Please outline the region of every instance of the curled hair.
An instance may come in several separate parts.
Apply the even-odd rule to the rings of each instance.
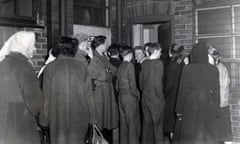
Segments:
[[[145,43],[143,49],[145,50],[153,44],[150,42],[147,43]]]
[[[130,53],[133,53],[133,49],[129,46],[125,45],[126,46],[122,46],[120,50],[120,54],[122,58]]]
[[[161,50],[162,49],[160,44],[158,43],[152,43],[148,45],[148,50],[147,50],[150,55],[152,55],[153,54],[155,50]]]
[[[112,56],[120,54],[119,53],[119,49],[120,51],[121,45],[119,44],[111,44],[108,49],[109,55]]]
[[[57,56],[61,54],[65,56],[74,57],[77,52],[78,48],[78,41],[77,39],[65,36],[63,36],[59,38],[55,44],[54,48],[53,46],[52,54],[55,56]]]
[[[104,44],[106,41],[106,36],[100,35],[99,36],[95,36],[91,44],[91,46],[94,50],[95,49],[102,44]]]

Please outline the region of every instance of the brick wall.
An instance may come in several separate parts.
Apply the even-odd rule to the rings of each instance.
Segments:
[[[240,144],[240,93],[231,93],[231,97],[230,101],[231,105],[230,111],[231,109],[231,115],[232,125],[233,137],[235,144]]]
[[[176,5],[174,17],[175,22],[174,31],[174,39],[175,43],[178,43],[184,45],[184,46],[189,52],[192,47],[193,43],[193,16],[192,18],[193,13],[193,9],[192,0],[175,0],[175,5]]]

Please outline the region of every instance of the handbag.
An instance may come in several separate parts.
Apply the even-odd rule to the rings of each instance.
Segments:
[[[85,137],[85,144],[109,144],[105,138],[103,136],[101,132],[98,127],[94,124],[89,124],[89,127],[87,133]]]

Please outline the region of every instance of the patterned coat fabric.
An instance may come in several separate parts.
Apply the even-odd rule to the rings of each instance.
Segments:
[[[79,61],[74,58],[61,55],[59,55],[57,59],[52,63],[48,64],[44,72],[43,86],[44,102],[44,108],[45,114],[48,118],[50,124],[50,128],[51,144],[75,144],[84,143],[84,139],[86,135],[88,128],[88,124],[91,123],[94,117],[94,107],[92,91],[91,82],[88,72],[87,67]]]
[[[163,86],[162,82],[163,72],[163,63],[159,60],[145,60],[142,65],[142,69],[140,73],[140,87],[142,91],[142,103],[143,117],[142,138],[142,144],[162,144],[163,142],[163,120],[165,108],[165,100],[163,92]]]
[[[199,43],[193,47],[191,54],[191,63],[183,68],[181,80],[179,88],[179,92],[177,100],[176,109],[176,113],[182,114],[182,121],[177,121],[182,125],[176,127],[174,139],[174,143],[181,144],[198,144],[202,143],[207,144],[218,144],[219,138],[218,124],[220,111],[219,106],[219,85],[218,72],[216,68],[208,63],[208,48],[206,44]]]
[[[43,103],[43,99],[37,78],[37,76],[34,71],[31,65],[28,61],[26,57],[19,53],[10,53],[0,64],[0,99],[1,110],[0,111],[0,144],[40,144],[40,141],[37,129],[37,124],[34,117],[38,115],[40,112],[41,107]]]
[[[135,75],[134,66],[132,63],[126,62],[122,62],[122,63],[118,69],[117,74],[117,78],[116,89],[118,90],[119,94],[118,99],[118,103],[120,115],[120,144],[139,144],[140,140],[140,133],[141,129],[140,118],[139,105],[140,95],[136,85]]]
[[[112,83],[112,79],[116,72],[116,68],[111,64],[105,56],[101,56],[95,51],[94,50],[94,55],[88,67],[92,81],[93,85],[93,90],[94,99],[96,110],[96,114],[97,124],[100,129],[105,129],[103,128],[110,129],[117,128],[119,123],[119,114],[118,112],[116,99],[114,95],[114,91]]]

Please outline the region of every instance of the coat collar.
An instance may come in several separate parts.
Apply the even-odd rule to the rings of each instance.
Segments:
[[[12,52],[8,55],[6,56],[9,57],[13,57],[24,61],[28,61],[28,58],[22,54],[17,52]]]

